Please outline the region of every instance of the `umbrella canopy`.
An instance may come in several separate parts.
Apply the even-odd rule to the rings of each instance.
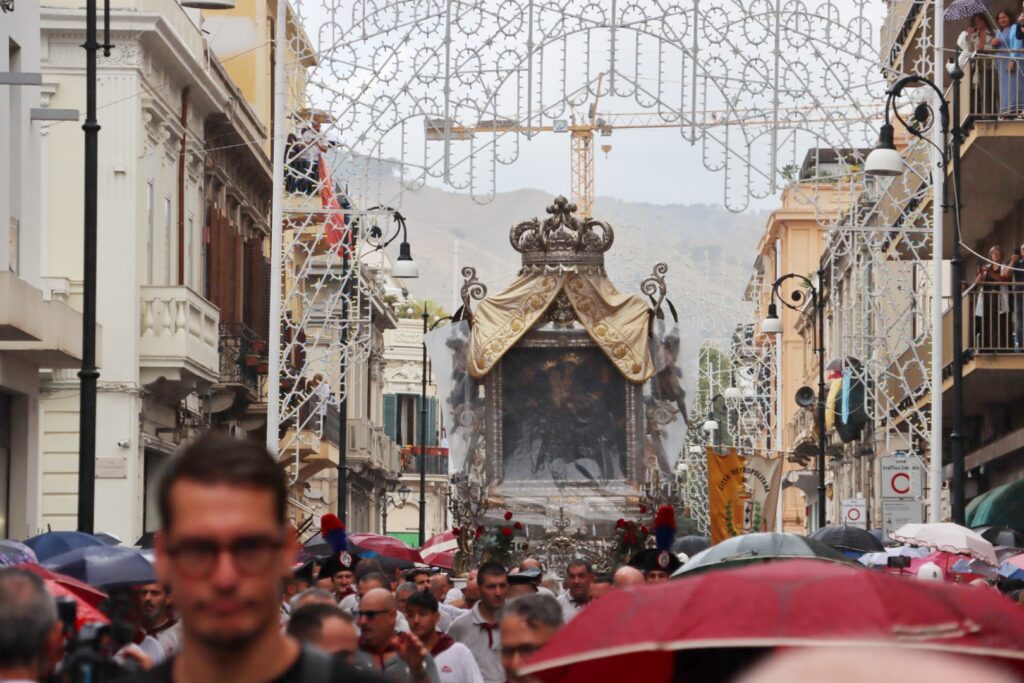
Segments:
[[[11,566],[24,563],[35,563],[39,561],[31,548],[20,542],[6,539],[0,539],[0,567]]]
[[[448,530],[427,540],[419,550],[421,556],[424,563],[445,569],[454,569],[454,557],[458,547],[458,540],[452,531]]]
[[[44,562],[53,557],[77,548],[90,547],[107,547],[104,543],[93,535],[75,531],[51,531],[29,538],[24,542],[34,551],[40,562]]]
[[[108,588],[149,583],[156,581],[154,568],[138,550],[113,546],[77,548],[43,562],[45,567],[93,585]]]
[[[411,548],[397,538],[375,534],[366,533],[362,534],[348,534],[349,542],[356,547],[357,554],[363,558],[377,556],[410,562],[416,562],[423,563],[424,561],[419,552],[415,549]]]
[[[831,525],[820,528],[809,537],[840,551],[851,551],[857,553],[881,552],[885,550],[880,540],[867,530],[847,525]]]
[[[884,552],[867,553],[858,558],[858,562],[866,566],[883,566],[887,564],[889,557],[904,556],[904,557],[917,558],[925,557],[931,552],[926,548],[919,548],[907,546],[894,546],[886,548]]]
[[[685,535],[675,540],[672,547],[673,553],[685,553],[687,556],[692,557],[711,546],[711,542],[709,536],[699,535]]]
[[[78,630],[87,623],[109,623],[109,618],[102,612],[83,598],[77,593],[58,581],[43,579],[48,592],[56,598],[65,597],[70,598],[76,602],[76,610],[75,626]]]
[[[59,584],[93,607],[98,608],[107,597],[106,592],[72,577],[52,571],[38,564],[29,563],[18,565],[18,568],[31,572],[39,576],[47,582]]]
[[[104,532],[100,532],[93,535],[103,543],[109,546],[115,546],[121,544],[121,539],[114,535]]]
[[[743,535],[728,539],[697,554],[672,575],[680,576],[713,568],[727,567],[783,559],[805,558],[847,563],[848,561],[841,553],[818,541],[791,533],[762,532]]]
[[[533,658],[525,669],[547,683],[568,683],[621,680],[673,681],[676,651],[801,646],[870,646],[880,644],[1002,658],[1024,669],[1024,610],[994,591],[950,584],[912,581],[851,566],[803,560],[795,560],[694,575],[675,581],[639,586],[613,591],[582,611]]]
[[[1002,562],[997,573],[1002,577],[1010,579],[1024,579],[1024,555],[1017,555],[1009,558]]]
[[[300,557],[322,559],[330,556],[334,554],[333,550],[326,540],[322,536],[317,535],[306,542],[300,551]]]
[[[156,532],[152,531],[147,531],[136,541],[134,545],[140,548],[148,549],[154,547],[154,537]]]
[[[988,5],[991,3],[980,0],[952,0],[946,7],[943,13],[943,18],[947,21],[955,21],[967,19],[979,13],[988,14]]]
[[[1024,529],[1024,480],[1019,480],[991,490],[971,500],[965,511],[967,525],[971,527],[994,526],[1003,526],[1015,529]]]
[[[900,542],[952,553],[966,555],[982,560],[994,566],[998,566],[998,561],[993,545],[974,530],[952,523],[932,523],[930,524],[907,524],[896,531],[890,533],[891,538]]]
[[[973,530],[978,532],[981,536],[996,546],[1024,548],[1024,532],[1008,527],[978,527]]]

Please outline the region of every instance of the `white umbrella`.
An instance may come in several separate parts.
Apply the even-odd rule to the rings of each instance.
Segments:
[[[907,544],[921,546],[950,553],[967,555],[998,567],[997,555],[992,544],[975,531],[953,523],[934,523],[932,524],[907,524],[896,531],[889,534],[891,539]]]
[[[896,546],[887,548],[881,552],[867,553],[858,558],[858,562],[867,566],[882,566],[887,564],[888,558],[899,556],[903,556],[912,558],[923,558],[932,552],[926,548],[917,548],[906,546]]]

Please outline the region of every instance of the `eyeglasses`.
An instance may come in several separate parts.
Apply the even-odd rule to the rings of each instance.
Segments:
[[[523,658],[527,658],[539,650],[541,646],[534,644],[523,644],[516,646],[501,646],[501,655],[506,658],[511,658],[518,654]]]
[[[284,543],[282,539],[268,536],[257,535],[240,537],[226,544],[222,544],[206,539],[187,539],[171,544],[168,549],[168,553],[178,571],[191,578],[200,578],[210,575],[216,566],[221,552],[226,551],[231,557],[235,567],[241,574],[254,575],[266,572],[272,565],[277,551],[283,547]]]
[[[354,615],[357,620],[361,618],[366,618],[367,620],[371,620],[378,616],[391,613],[395,610],[355,610]]]

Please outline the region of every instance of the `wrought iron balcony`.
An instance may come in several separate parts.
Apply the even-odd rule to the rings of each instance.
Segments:
[[[267,372],[267,342],[243,323],[219,323],[220,384],[243,387],[251,394],[251,400],[262,401],[261,383]]]

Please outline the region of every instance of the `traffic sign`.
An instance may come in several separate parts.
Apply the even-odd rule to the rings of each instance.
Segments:
[[[881,473],[882,495],[883,499],[915,499],[921,497],[923,472],[919,460],[903,456],[889,456],[881,458]]]
[[[883,537],[887,539],[890,532],[895,531],[906,524],[915,523],[922,523],[924,519],[924,506],[921,502],[909,500],[883,499],[882,504],[882,521]]]
[[[852,526],[867,529],[867,507],[865,498],[851,498],[841,500],[841,513],[842,523],[848,526]]]

